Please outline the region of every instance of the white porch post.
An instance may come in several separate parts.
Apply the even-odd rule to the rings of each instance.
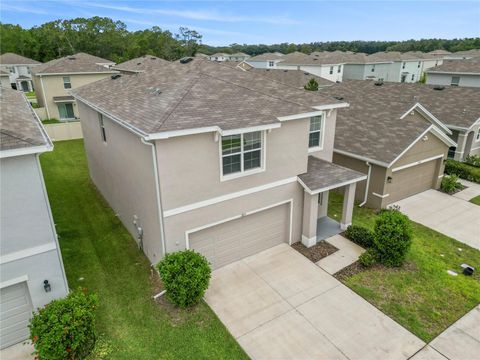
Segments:
[[[351,184],[345,187],[343,204],[342,217],[340,225],[341,229],[344,230],[352,223],[352,219],[353,209],[355,196],[356,182]]]
[[[302,240],[302,244],[307,247],[310,247],[316,244],[317,237],[316,236],[317,227],[318,209],[318,194],[312,195],[305,191],[304,192],[304,202],[303,217]]]

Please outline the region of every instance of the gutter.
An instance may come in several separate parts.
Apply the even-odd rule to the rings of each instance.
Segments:
[[[371,173],[372,167],[372,166],[367,160],[366,164],[368,167],[368,171],[367,175],[365,192],[364,199],[362,203],[358,205],[360,206],[358,207],[362,207],[366,204],[368,197],[369,185]]]
[[[166,254],[166,250],[165,237],[163,220],[161,200],[160,191],[160,183],[158,171],[157,160],[156,147],[154,143],[147,141],[142,137],[141,142],[146,145],[151,147],[152,153],[152,160],[155,180],[156,194],[157,211],[158,211],[159,221],[160,233],[162,246],[163,258]]]

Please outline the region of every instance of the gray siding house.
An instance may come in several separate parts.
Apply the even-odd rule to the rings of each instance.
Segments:
[[[256,74],[200,59],[196,59],[184,64],[178,62],[166,65],[154,71],[131,76],[115,76],[71,91],[79,106],[90,175],[93,181],[153,264],[158,262],[167,253],[188,249],[199,251],[217,268],[281,243],[301,242],[308,246],[347,227],[351,222],[356,183],[367,178],[362,174],[331,163],[337,110],[349,105],[333,98],[298,89],[266,78],[259,82]],[[343,211],[335,221],[327,217],[328,195],[331,189],[342,189],[345,195]]]
[[[53,149],[53,145],[23,94],[10,89],[0,89],[0,203],[1,207],[0,246],[0,349],[27,339],[29,335],[28,324],[33,310],[67,294],[68,287],[54,225],[38,156],[42,153]]]
[[[444,64],[433,69],[427,70],[427,84],[446,86],[475,87],[480,87],[480,58],[476,57],[476,58],[461,60],[453,60],[445,61]]]

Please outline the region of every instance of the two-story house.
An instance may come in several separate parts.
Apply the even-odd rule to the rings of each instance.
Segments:
[[[5,71],[10,74],[10,83],[13,88],[19,90],[26,92],[33,91],[34,89],[32,78],[32,69],[42,64],[38,61],[13,53],[5,53],[0,56],[0,69]]]
[[[0,97],[0,219],[0,348],[4,348],[27,339],[29,335],[28,323],[34,309],[42,307],[54,299],[65,296],[68,292],[68,287],[39,159],[39,154],[54,149],[51,142],[23,93],[10,89],[0,88]]]
[[[78,103],[90,174],[94,183],[151,261],[156,264],[165,254],[185,249],[194,249],[205,255],[215,269],[280,243],[292,244],[299,241],[311,247],[330,232],[337,233],[346,228],[351,222],[356,183],[367,176],[331,163],[337,110],[349,105],[344,102],[320,94],[298,89],[265,78],[260,82],[255,74],[203,60],[196,59],[185,63],[175,62],[149,73],[109,78],[71,91]],[[338,215],[340,224],[327,217],[329,191],[336,188],[344,189],[343,213]]]
[[[437,67],[426,71],[427,75],[427,84],[446,86],[476,87],[480,87],[480,57],[461,60],[448,60],[443,63],[443,65]]]
[[[36,91],[37,102],[40,107],[44,108],[45,118],[54,118],[63,121],[78,119],[79,115],[74,98],[69,93],[70,90],[95,81],[102,79],[118,72],[109,68],[116,64],[111,61],[84,53],[79,53],[50,61],[40,66],[36,67],[33,71],[33,79]]]
[[[9,73],[3,70],[0,70],[0,86],[5,89],[7,89],[11,88],[11,85],[9,77]]]
[[[248,64],[255,68],[259,68],[263,69],[270,68],[275,68],[278,63],[282,61],[284,55],[280,53],[264,53],[259,55],[251,57],[247,60],[246,61]]]

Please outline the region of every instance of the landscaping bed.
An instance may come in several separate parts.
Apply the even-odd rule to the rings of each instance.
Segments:
[[[417,223],[412,222],[413,232],[412,244],[402,267],[391,268],[376,264],[367,269],[355,263],[336,274],[337,278],[354,291],[423,340],[427,342],[431,340],[474,307],[480,302],[480,252],[464,244]],[[353,216],[353,224],[363,226],[372,229],[377,215],[375,210],[355,206]],[[338,218],[342,211],[343,197],[339,194],[330,191],[329,208],[329,217]],[[462,274],[461,263],[469,264],[477,269],[471,277]],[[446,270],[452,270],[458,273],[458,276],[449,275]]]
[[[322,241],[309,248],[305,247],[300,241],[292,245],[292,248],[299,252],[310,260],[315,263],[339,250],[334,246],[325,241]]]
[[[445,173],[450,175],[453,174],[457,175],[461,178],[473,182],[480,183],[480,167],[475,166],[468,164],[449,159],[445,164]]]
[[[152,296],[162,290],[163,286],[155,270],[151,269],[149,261],[139,249],[129,233],[90,181],[82,140],[55,142],[54,152],[44,154],[40,157],[70,288],[75,289],[81,286],[98,295],[99,301],[97,312],[97,330],[108,355],[94,358],[129,359],[242,359],[248,358],[235,340],[205,302],[185,310],[174,306],[164,298],[154,301]]]

